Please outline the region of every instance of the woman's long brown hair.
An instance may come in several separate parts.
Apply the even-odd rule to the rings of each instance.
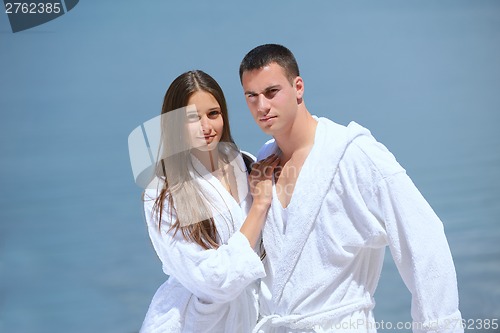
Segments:
[[[217,236],[217,229],[213,217],[203,219],[196,223],[182,224],[179,218],[190,210],[198,209],[203,210],[209,210],[207,200],[197,188],[189,188],[193,183],[188,171],[191,161],[189,149],[185,148],[173,155],[167,154],[165,158],[160,159],[156,171],[156,175],[161,176],[164,181],[153,206],[153,213],[157,218],[159,228],[161,228],[162,216],[164,212],[164,201],[168,200],[169,213],[171,217],[176,216],[176,220],[171,226],[169,231],[173,230],[174,234],[180,231],[185,239],[198,244],[204,249],[215,249],[219,247]],[[161,112],[162,116],[170,112],[186,106],[192,94],[198,91],[204,91],[210,93],[219,103],[223,120],[223,130],[220,142],[225,143],[218,146],[220,157],[227,162],[230,153],[238,151],[230,132],[227,106],[223,92],[220,86],[211,76],[200,70],[192,70],[178,76],[170,85],[165,95]],[[162,122],[162,140],[178,141],[180,145],[188,140],[186,135],[178,126],[183,127],[182,118],[176,123],[171,122],[174,116],[169,122]],[[185,192],[184,197],[189,197],[189,203],[181,202],[175,205],[173,192]],[[210,216],[201,212],[198,216]],[[174,130],[169,132],[169,127]]]

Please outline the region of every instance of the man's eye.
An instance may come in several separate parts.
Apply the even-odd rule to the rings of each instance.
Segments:
[[[247,102],[253,104],[257,102],[258,101],[257,96],[258,95],[249,95],[247,98]]]
[[[269,89],[271,90],[266,91],[265,96],[266,94],[266,98],[271,98],[275,96],[279,91],[279,89],[275,88],[273,89]]]

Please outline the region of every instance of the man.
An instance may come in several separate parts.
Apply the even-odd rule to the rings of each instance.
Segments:
[[[240,78],[249,108],[258,126],[274,138],[263,146],[258,155],[259,160],[275,152],[280,154],[279,171],[275,173],[273,199],[263,232],[263,239],[267,255],[265,264],[267,276],[262,280],[260,300],[262,317],[253,332],[278,333],[301,332],[376,332],[377,325],[372,312],[374,305],[373,297],[382,269],[385,246],[389,247],[401,275],[412,296],[413,332],[462,332],[455,271],[451,255],[441,222],[390,152],[373,138],[368,130],[355,123],[350,123],[346,128],[325,118],[316,118],[309,113],[304,102],[304,86],[294,55],[282,45],[266,44],[251,50],[244,58],[240,66]]]

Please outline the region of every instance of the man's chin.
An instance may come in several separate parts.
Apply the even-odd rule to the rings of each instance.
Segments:
[[[268,135],[269,135],[273,136],[275,132],[275,129],[270,126],[266,126],[264,127],[260,127],[261,131]]]

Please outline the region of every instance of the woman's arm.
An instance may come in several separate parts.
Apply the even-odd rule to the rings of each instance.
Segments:
[[[184,238],[181,231],[170,230],[171,223],[175,220],[175,215],[171,217],[166,206],[162,219],[161,228],[158,228],[157,219],[152,216],[154,199],[149,199],[145,196],[144,209],[150,239],[157,254],[162,263],[164,273],[176,279],[186,288],[203,302],[210,303],[224,303],[235,299],[249,284],[265,275],[264,267],[259,257],[255,252],[246,238],[241,232],[237,231],[229,238],[227,243],[220,246],[216,249],[205,250],[198,244]]]

